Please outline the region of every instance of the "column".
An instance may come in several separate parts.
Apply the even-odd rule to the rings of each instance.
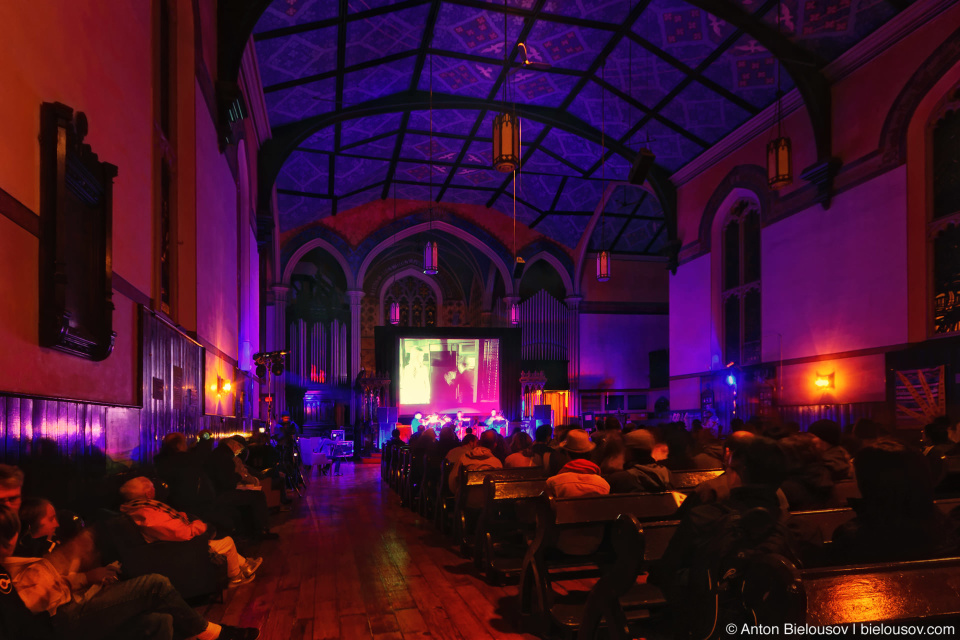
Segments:
[[[290,287],[282,284],[275,284],[270,287],[274,295],[274,331],[272,336],[268,336],[268,351],[275,351],[286,350],[286,333],[287,329],[286,318],[286,313],[287,300]],[[273,419],[278,420],[281,413],[286,410],[285,386],[286,368],[282,376],[274,376],[268,371],[269,389],[273,399]]]
[[[568,311],[567,334],[567,345],[569,392],[569,400],[568,417],[575,417],[579,418],[580,412],[579,384],[580,354],[579,304],[582,300],[582,296],[569,296],[564,300]]]
[[[356,388],[356,380],[360,370],[361,319],[361,301],[365,293],[361,290],[348,290],[346,294],[348,298],[350,307],[350,326],[349,330],[350,350],[350,360],[351,410],[350,419],[355,426],[359,423],[358,419],[360,415],[359,398]]]

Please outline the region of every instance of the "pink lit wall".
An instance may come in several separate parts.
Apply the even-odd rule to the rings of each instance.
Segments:
[[[649,351],[666,348],[668,340],[668,320],[667,315],[597,314],[580,314],[580,390],[605,389],[649,389]]]
[[[196,89],[196,151],[197,173],[196,177],[197,223],[197,331],[202,343],[210,344],[235,362],[239,355],[238,328],[239,321],[238,240],[236,231],[238,222],[236,183],[225,158],[219,151],[215,127],[199,87]],[[208,349],[206,361],[206,393],[205,412],[209,414],[233,415],[233,392],[219,396],[209,388],[216,383],[217,375],[234,383],[233,365]]]
[[[710,256],[706,255],[679,266],[677,274],[670,277],[670,317],[669,331],[670,343],[670,376],[704,372],[711,369],[712,355],[716,349],[715,331],[711,315],[711,287]]]
[[[907,286],[905,230],[906,206],[905,167],[900,167],[836,197],[829,211],[816,206],[765,228],[762,233],[762,295],[763,359],[772,362],[780,357],[778,341],[782,335],[783,358],[788,359],[901,344],[907,342]]]

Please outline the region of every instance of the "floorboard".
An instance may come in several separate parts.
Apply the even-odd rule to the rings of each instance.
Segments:
[[[317,478],[315,470],[308,478],[309,486],[294,502],[292,510],[272,517],[280,540],[263,542],[256,551],[265,559],[255,582],[227,591],[223,602],[198,609],[213,622],[260,627],[262,640],[533,640],[535,636],[515,632],[511,613],[517,587],[491,587],[433,528],[431,522],[399,506],[399,499],[380,479],[378,465],[342,464],[342,476]]]

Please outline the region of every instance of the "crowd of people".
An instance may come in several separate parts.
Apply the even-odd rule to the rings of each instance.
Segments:
[[[881,424],[864,418],[844,430],[833,420],[817,420],[804,431],[796,424],[734,421],[725,438],[718,431],[719,425],[704,426],[696,420],[643,428],[608,417],[593,434],[578,428],[538,428],[534,439],[518,428],[506,439],[493,429],[459,439],[449,430],[424,430],[411,436],[410,449],[422,452],[423,465],[436,466],[444,457],[452,466],[446,482],[456,494],[461,468],[473,470],[539,466],[544,472],[548,494],[563,498],[620,493],[672,491],[675,472],[722,468],[723,472],[678,498],[680,525],[662,558],[652,568],[649,582],[659,584],[667,594],[683,602],[692,571],[707,567],[716,573],[718,562],[749,547],[781,554],[801,567],[943,558],[960,552],[959,513],[944,514],[935,503],[935,496],[957,492],[941,469],[943,456],[960,455],[960,426],[941,417],[926,427],[921,445],[907,443]],[[829,536],[802,526],[792,512],[852,506],[854,516]]]
[[[33,640],[64,638],[83,640],[135,638],[154,640],[193,638],[200,640],[253,640],[259,636],[257,628],[240,628],[208,622],[183,599],[167,574],[125,575],[123,566],[114,561],[104,566],[104,535],[97,522],[87,528],[79,515],[59,509],[47,497],[35,494],[34,487],[45,486],[39,477],[35,483],[19,467],[0,464],[0,637]],[[261,485],[276,477],[282,455],[264,434],[249,441],[239,436],[216,441],[206,431],[191,445],[182,433],[167,434],[152,467],[142,470],[153,477],[128,473],[112,502],[100,505],[99,515],[128,518],[146,542],[186,542],[200,537],[226,567],[229,589],[254,581],[263,558],[240,554],[239,546],[250,550],[263,541],[279,537],[270,530],[268,502]],[[157,489],[161,484],[164,490],[160,500]]]

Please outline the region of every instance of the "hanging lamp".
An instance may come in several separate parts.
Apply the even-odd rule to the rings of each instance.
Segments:
[[[430,146],[429,169],[429,189],[430,203],[428,212],[429,216],[429,228],[432,233],[433,209],[433,198],[432,194],[433,178],[433,129],[432,106],[433,90],[432,92],[433,74],[432,53],[430,59],[430,78],[429,101],[430,129],[429,146]],[[428,240],[425,245],[424,249],[423,264],[423,273],[429,275],[435,275],[439,272],[438,257],[438,245],[436,241]]]
[[[393,301],[389,307],[389,320],[390,324],[395,326],[399,324],[400,318],[400,307],[398,301]],[[396,209],[397,205],[396,190],[396,180],[393,183],[393,224],[396,229]],[[390,287],[391,289],[395,283],[395,279],[396,271],[394,271]],[[394,249],[396,245],[396,233],[395,231],[393,241]]]
[[[519,118],[514,111],[501,113],[496,116],[493,122],[493,133],[492,137],[493,145],[493,166],[498,172],[509,173],[514,171],[519,167],[521,154],[520,139],[521,124]],[[502,87],[502,100],[505,107],[507,103],[507,87],[510,78],[507,48],[507,13],[506,0],[504,0],[504,67],[508,71]]]
[[[777,60],[777,98],[776,107],[778,136],[767,144],[767,162],[768,184],[772,190],[778,190],[792,183],[792,172],[791,141],[789,137],[783,135],[782,126],[782,105],[781,74],[782,66],[778,57]],[[778,3],[778,15],[777,19],[778,35],[781,31],[781,23],[783,18],[782,3]]]
[[[511,324],[516,325],[520,325],[520,313],[519,304],[516,303],[512,303],[510,309],[510,318]]]
[[[601,240],[600,244],[601,250],[597,256],[597,262],[596,277],[599,282],[606,282],[611,278],[610,257],[608,251],[604,249],[605,209],[605,203],[603,199],[605,192],[605,90],[601,86],[601,215],[600,219],[601,231]],[[605,59],[601,68],[602,80],[605,84]]]

